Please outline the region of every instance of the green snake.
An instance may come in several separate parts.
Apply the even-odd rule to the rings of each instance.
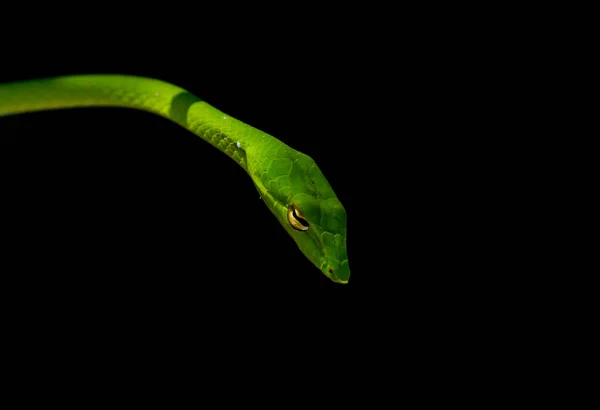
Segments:
[[[80,107],[106,106],[138,109],[160,115],[184,127],[223,152],[241,166],[249,175],[259,192],[261,198],[302,252],[325,276],[337,283],[347,283],[350,275],[346,245],[347,229],[347,217],[345,209],[313,159],[269,135],[224,113],[182,88],[157,79],[127,75],[111,74],[107,75],[77,75],[4,83],[0,84],[0,117],[31,112]]]

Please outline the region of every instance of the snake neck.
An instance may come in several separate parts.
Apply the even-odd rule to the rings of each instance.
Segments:
[[[131,108],[150,112],[169,119],[197,135],[230,157],[250,174],[247,151],[251,150],[260,151],[262,147],[276,141],[274,138],[220,111],[184,89],[164,81],[143,77],[120,75],[77,75],[0,84],[0,116],[11,115],[30,112],[71,108],[100,106]]]

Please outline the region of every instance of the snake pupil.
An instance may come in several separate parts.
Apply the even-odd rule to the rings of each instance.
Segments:
[[[301,224],[305,227],[309,227],[309,226],[308,222],[304,219],[298,216],[295,208],[293,208],[292,213],[295,219]]]

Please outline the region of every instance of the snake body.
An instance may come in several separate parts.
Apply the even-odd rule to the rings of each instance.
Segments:
[[[82,107],[105,106],[131,108],[150,112],[166,118],[189,130],[227,155],[243,168],[251,178],[266,205],[309,260],[327,277],[336,283],[347,283],[350,275],[346,245],[347,227],[346,211],[314,160],[273,137],[220,111],[184,89],[172,84],[156,79],[125,75],[114,74],[110,75],[80,75],[46,78],[0,84],[0,117],[38,111]]]

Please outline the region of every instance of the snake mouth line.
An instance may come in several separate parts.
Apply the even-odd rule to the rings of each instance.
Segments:
[[[348,280],[343,280],[339,278],[334,274],[336,273],[331,273],[327,274],[329,275],[328,277],[334,282],[342,284],[347,284],[348,282]]]

